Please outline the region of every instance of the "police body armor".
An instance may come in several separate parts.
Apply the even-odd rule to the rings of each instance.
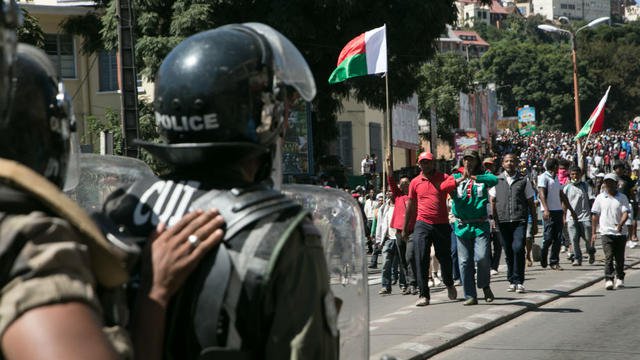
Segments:
[[[116,237],[137,236],[142,242],[154,230],[158,223],[163,222],[171,226],[180,220],[185,213],[197,209],[218,208],[226,223],[224,244],[206,256],[173,300],[167,318],[166,354],[168,358],[209,359],[252,359],[263,355],[253,352],[264,347],[265,320],[259,306],[263,295],[263,289],[278,258],[279,252],[295,229],[302,229],[304,236],[321,236],[313,226],[308,213],[298,204],[285,197],[282,193],[262,185],[226,190],[205,190],[200,182],[163,180],[153,177],[147,177],[134,183],[131,187],[114,192],[105,203],[104,212],[116,226],[104,230]]]

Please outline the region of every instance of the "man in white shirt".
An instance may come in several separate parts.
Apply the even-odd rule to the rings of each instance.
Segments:
[[[365,154],[361,162],[361,175],[370,175],[370,167],[371,163],[370,161],[369,154]]]
[[[618,178],[616,174],[610,173],[605,176],[603,186],[606,190],[597,196],[591,209],[593,226],[592,235],[594,240],[596,237],[596,228],[600,232],[603,250],[605,255],[605,289],[610,290],[624,287],[624,267],[625,247],[627,236],[627,227],[625,224],[630,213],[630,206],[627,196],[618,191]],[[615,273],[616,277],[614,286],[614,261],[615,263]]]
[[[557,177],[558,165],[558,160],[554,158],[548,158],[545,163],[546,171],[538,177],[537,185],[539,190],[539,199],[544,222],[544,238],[541,250],[541,256],[540,263],[543,268],[547,268],[547,261],[552,270],[562,270],[559,264],[559,254],[562,241],[563,221],[563,203],[575,221],[577,221],[577,215],[571,206],[562,190],[562,186]],[[551,255],[548,254],[551,247]]]

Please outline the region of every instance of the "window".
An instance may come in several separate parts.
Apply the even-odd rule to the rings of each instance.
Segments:
[[[115,50],[109,51],[101,50],[98,55],[99,69],[99,91],[103,92],[116,91],[118,90],[118,80],[116,54]]]
[[[380,167],[382,156],[382,134],[381,125],[377,123],[369,123],[369,134],[370,154],[375,154],[377,158],[377,162]],[[378,166],[377,170],[382,170]]]
[[[352,126],[351,122],[347,121],[346,122],[338,122],[339,139],[338,140],[338,154],[342,162],[345,167],[353,169],[353,156],[352,133]]]
[[[58,72],[62,78],[76,78],[76,70],[74,44],[72,35],[66,34],[45,34],[44,39],[44,50],[56,67]]]

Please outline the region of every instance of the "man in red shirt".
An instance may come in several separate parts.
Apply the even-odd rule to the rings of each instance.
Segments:
[[[408,199],[408,192],[410,181],[407,177],[402,177],[397,185],[393,175],[393,171],[390,159],[390,155],[387,155],[386,161],[387,167],[387,179],[392,196],[392,200],[394,203],[394,210],[392,215],[390,227],[396,230],[397,238],[401,241],[397,241],[399,265],[402,267],[401,271],[404,271],[406,280],[408,287],[402,288],[402,294],[405,295],[411,294],[416,295],[418,294],[415,272],[415,263],[413,260],[413,243],[409,237],[405,238],[400,235],[403,229]],[[413,230],[415,223],[415,219],[408,225],[408,229]]]
[[[415,224],[411,238],[414,250],[415,273],[419,290],[419,297],[415,306],[425,306],[429,304],[430,298],[427,276],[430,260],[430,248],[433,243],[436,256],[441,265],[442,279],[448,290],[448,297],[452,300],[456,299],[457,293],[453,284],[452,273],[452,259],[450,254],[451,242],[451,229],[448,219],[448,213],[446,199],[447,194],[456,188],[456,180],[451,176],[440,172],[435,169],[435,162],[432,153],[424,152],[418,156],[418,164],[422,172],[410,181],[408,198],[402,234],[402,239],[407,239],[411,231],[410,224],[415,220]]]

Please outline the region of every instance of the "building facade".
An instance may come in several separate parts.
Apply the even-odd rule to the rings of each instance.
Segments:
[[[611,0],[532,0],[533,12],[541,15],[550,20],[557,20],[558,18],[565,17],[571,20],[578,20],[591,21],[601,17],[606,17],[611,16]]]

